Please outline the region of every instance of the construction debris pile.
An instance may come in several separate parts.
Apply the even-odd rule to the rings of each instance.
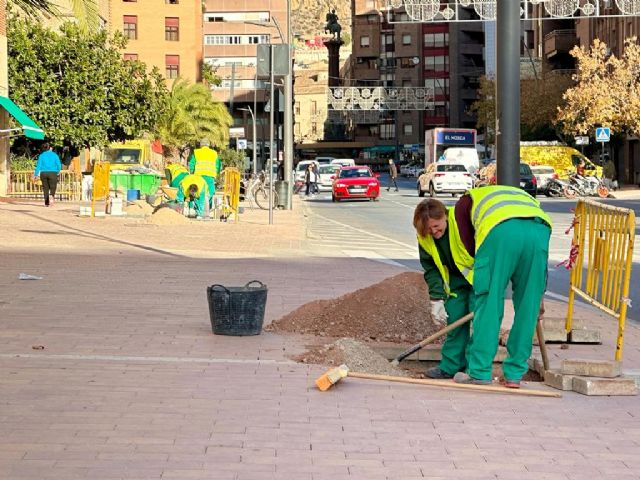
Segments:
[[[352,370],[360,372],[384,375],[401,376],[408,376],[408,372],[399,367],[394,366],[385,358],[362,343],[350,338],[342,338],[333,343],[320,347],[314,348],[294,359],[302,363],[321,364],[333,366],[338,366],[345,363]]]
[[[347,294],[335,299],[314,301],[306,304],[269,325],[266,329],[270,331],[309,334],[325,337],[348,337],[365,341],[388,342],[407,344],[416,343],[439,330],[441,326],[433,322],[430,314],[427,288],[421,273],[408,272],[397,275],[365,288]]]

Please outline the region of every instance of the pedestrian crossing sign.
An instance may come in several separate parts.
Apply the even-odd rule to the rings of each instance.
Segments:
[[[609,127],[598,127],[600,128],[596,128],[596,141],[599,142],[609,142],[610,138],[611,132]]]

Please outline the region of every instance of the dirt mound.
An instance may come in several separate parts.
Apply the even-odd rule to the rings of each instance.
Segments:
[[[334,299],[313,301],[302,306],[268,326],[267,330],[299,333],[330,337],[348,337],[368,341],[404,343],[416,343],[440,329],[431,319],[427,288],[422,275],[414,271],[397,275],[378,283]]]
[[[137,200],[125,206],[124,210],[128,215],[141,216],[145,216],[153,214],[153,207],[145,201],[141,200]]]
[[[147,219],[147,223],[158,225],[182,225],[189,224],[190,220],[178,212],[170,208],[161,208],[156,211],[151,217]]]
[[[345,363],[351,371],[383,375],[402,376],[409,376],[406,371],[398,367],[393,366],[388,360],[367,346],[351,338],[341,338],[334,343],[313,349],[295,358],[295,360],[304,363],[321,364],[331,366],[338,366]]]

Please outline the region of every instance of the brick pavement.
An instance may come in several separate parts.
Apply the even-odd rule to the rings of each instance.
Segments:
[[[266,333],[256,337],[223,337],[211,335],[204,286],[214,283],[237,285],[256,278],[268,284],[267,322],[312,299],[334,297],[402,271],[396,267],[368,260],[311,257],[306,254],[302,210],[275,213],[276,226],[266,226],[266,212],[248,212],[238,226],[215,222],[179,227],[158,227],[130,219],[78,219],[66,205],[47,210],[34,203],[0,204],[0,365],[0,478],[15,479],[387,479],[529,479],[640,478],[640,402],[637,397],[591,398],[568,392],[559,400],[480,394],[348,379],[325,394],[312,388],[323,367],[295,364],[287,358],[317,339]],[[564,356],[612,356],[613,323],[587,309],[578,309],[583,320],[602,329],[606,346],[550,347],[554,363]],[[640,369],[640,332],[632,324],[626,331],[625,368]],[[45,277],[38,281],[17,281],[20,271]],[[563,304],[549,302],[549,315],[562,315]]]

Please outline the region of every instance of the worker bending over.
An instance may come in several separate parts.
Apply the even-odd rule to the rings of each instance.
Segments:
[[[528,371],[528,360],[531,354],[533,336],[546,284],[548,254],[551,225],[550,217],[541,209],[539,202],[521,189],[507,186],[486,186],[469,190],[455,205],[455,221],[460,233],[460,238],[467,252],[475,252],[472,282],[475,295],[475,315],[473,321],[473,333],[467,353],[467,371],[455,374],[454,381],[458,383],[489,384],[492,379],[492,364],[498,347],[499,333],[504,311],[505,290],[511,281],[512,297],[515,313],[513,324],[507,342],[507,356],[503,363],[504,384],[508,387],[519,388],[522,376]]]
[[[194,150],[189,160],[189,172],[203,177],[206,182],[208,187],[208,195],[212,198],[215,193],[216,188],[215,181],[221,169],[221,163],[219,158],[217,152],[209,147],[210,143],[208,139],[205,138],[200,141],[200,147]]]
[[[189,172],[186,167],[179,163],[171,163],[166,166],[165,170],[170,187],[178,188],[182,180]]]
[[[460,232],[456,222],[454,208],[447,209],[443,203],[434,199],[421,201],[414,211],[413,224],[417,234],[420,261],[424,271],[424,278],[428,286],[431,306],[432,319],[441,324],[450,324],[474,310],[474,293],[471,283],[473,279],[473,251],[469,254],[460,238]],[[457,372],[464,371],[467,365],[466,352],[469,341],[470,323],[465,323],[448,333],[442,348],[442,356],[439,366],[426,370],[426,377],[437,379],[452,379]]]
[[[201,218],[206,217],[208,212],[209,198],[207,182],[201,176],[190,174],[185,176],[184,176],[179,185],[176,199],[179,203],[188,202],[188,209],[194,208],[196,212],[196,217]]]

